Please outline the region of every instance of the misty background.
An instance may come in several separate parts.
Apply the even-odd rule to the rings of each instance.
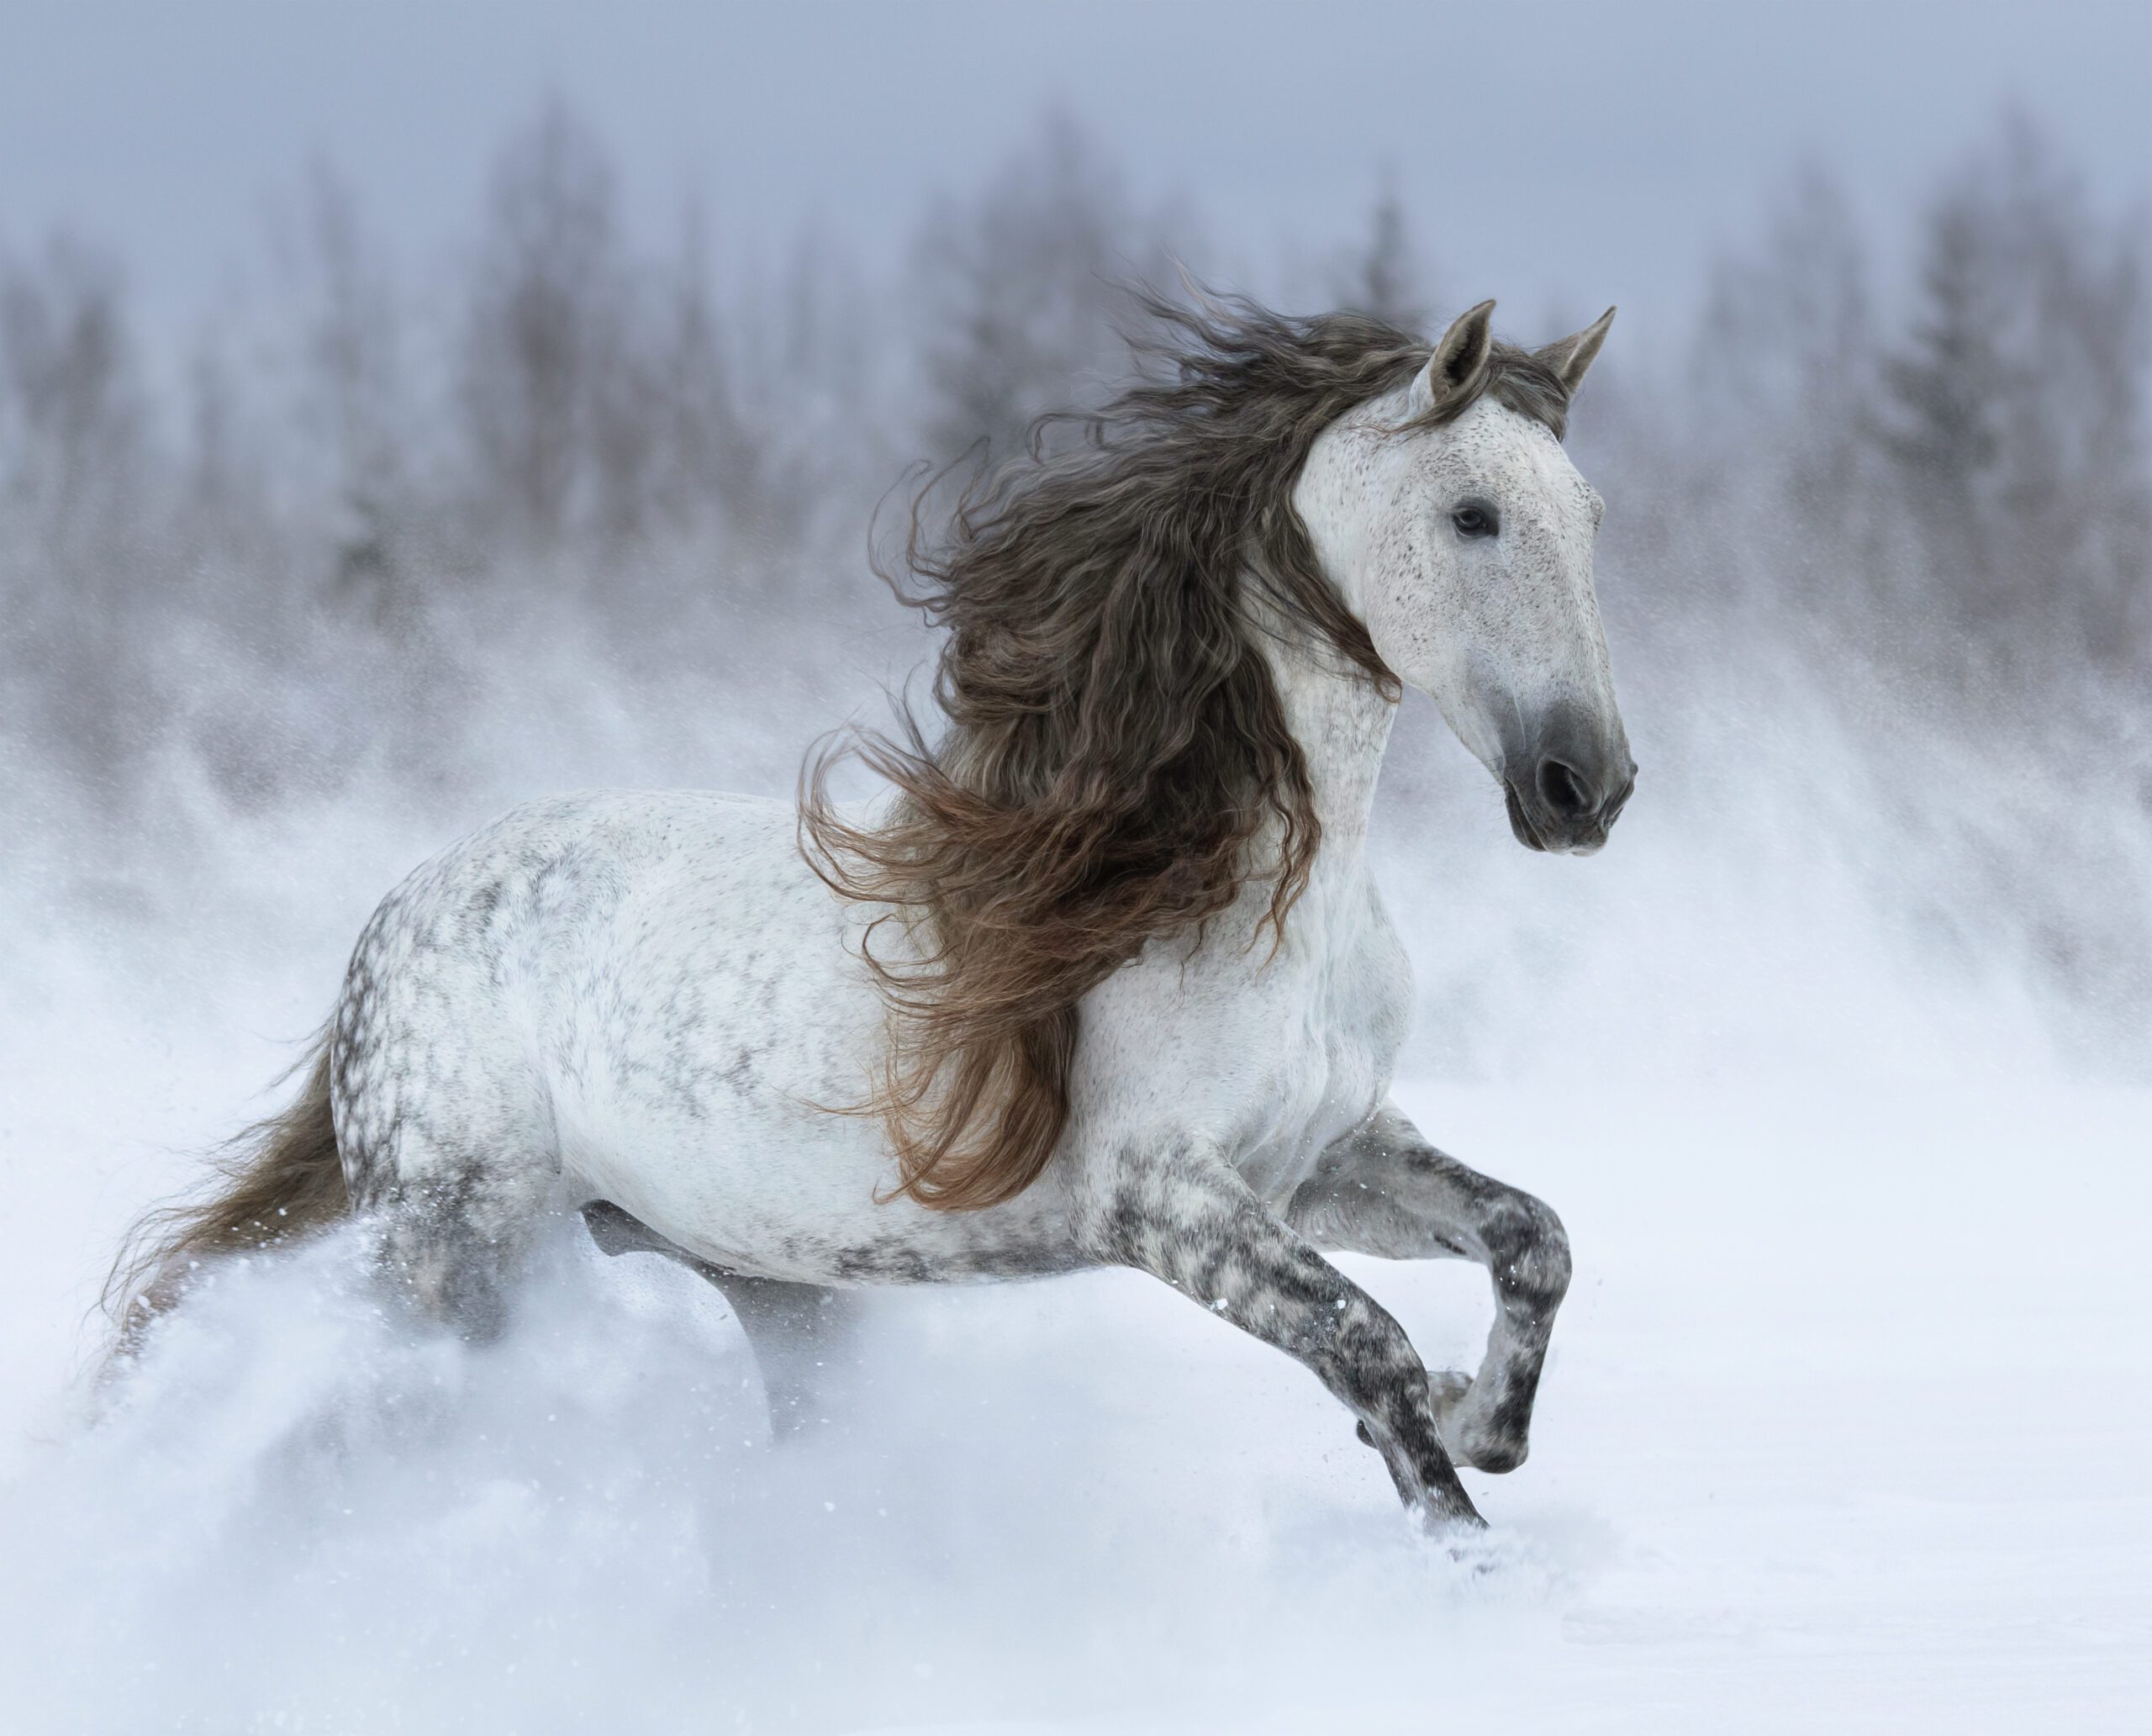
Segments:
[[[1861,1067],[2050,1066],[2141,1078],[2152,1063],[2152,470],[2144,425],[2152,306],[2142,156],[2117,155],[2099,81],[2146,43],[2141,17],[2084,14],[2071,54],[2020,57],[2009,13],[1870,13],[1850,65],[1833,8],[1727,38],[1677,8],[1533,13],[1528,41],[1465,13],[1340,13],[1335,36],[1379,42],[1388,92],[1364,135],[1326,100],[1342,70],[1290,51],[1308,18],[1266,8],[768,11],[694,24],[657,8],[616,31],[569,8],[309,21],[240,8],[56,17],[0,77],[0,797],[15,950],[77,934],[118,971],[207,994],[203,960],[277,935],[330,999],[340,947],[409,863],[516,798],[590,783],[718,784],[783,793],[809,738],[878,704],[931,647],[868,570],[869,521],[913,463],[1015,451],[1031,416],[1102,398],[1126,372],[1116,283],[1195,277],[1295,309],[1358,305],[1428,330],[1490,293],[1506,335],[1538,343],[1625,303],[1574,425],[1577,458],[1610,501],[1600,585],[1643,778],[1619,849],[1581,872],[1514,855],[1492,790],[1416,701],[1405,714],[1381,808],[1393,889],[1426,991],[1414,1069],[1479,1074],[1583,1047],[1620,1064],[1717,1068],[1738,1052],[1816,1049]],[[620,57],[647,72],[654,111],[707,86],[701,121],[621,113]],[[1439,71],[1458,58],[1489,71],[1446,92]],[[674,23],[699,54],[651,51]],[[2035,101],[2066,60],[2070,100]]]
[[[1648,1730],[2105,1728],[2146,1699],[2152,1324],[2140,1274],[2152,1036],[2152,177],[2144,104],[2152,11],[2139,4],[983,5],[113,4],[0,8],[0,1705],[9,1728],[821,1729],[1088,1718],[1093,1729],[1424,1731],[1431,1717]],[[934,641],[870,572],[918,465],[1013,451],[1038,412],[1099,402],[1126,372],[1116,282],[1182,273],[1291,311],[1363,307],[1427,332],[1491,295],[1500,335],[1538,345],[1622,308],[1570,419],[1569,449],[1607,502],[1597,579],[1639,784],[1607,851],[1581,863],[1519,849],[1495,786],[1417,695],[1404,704],[1376,808],[1375,867],[1420,984],[1398,1100],[1440,1144],[1559,1208],[1578,1254],[1525,1469],[1469,1482],[1494,1528],[1477,1554],[1407,1538],[1379,1466],[1305,1372],[1133,1274],[876,1296],[849,1425],[776,1451],[736,1326],[707,1286],[659,1264],[555,1248],[509,1339],[480,1350],[392,1328],[349,1235],[213,1275],[89,1427],[98,1286],[125,1223],[268,1107],[377,900],[417,863],[517,800],[590,784],[699,785],[789,795],[804,747],[926,667]],[[1438,1366],[1469,1366],[1489,1318],[1485,1274],[1453,1263],[1347,1262]]]

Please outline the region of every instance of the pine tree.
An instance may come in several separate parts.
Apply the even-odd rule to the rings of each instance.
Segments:
[[[1980,215],[1959,198],[1938,205],[1928,219],[1919,285],[1920,303],[1905,347],[1883,361],[1883,383],[1896,415],[1884,434],[1885,444],[1918,488],[1940,506],[1959,512],[1970,506],[1977,483],[1996,462],[1999,448],[1996,419],[2003,378],[1994,338],[1997,310],[1986,281]]]
[[[1394,184],[1386,179],[1373,210],[1366,244],[1354,259],[1340,298],[1347,306],[1411,330],[1417,328],[1427,317],[1421,298],[1421,282],[1403,207]]]

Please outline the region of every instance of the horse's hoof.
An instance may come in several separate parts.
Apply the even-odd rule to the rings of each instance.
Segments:
[[[1457,1370],[1427,1370],[1429,1397],[1439,1425],[1447,1425],[1450,1417],[1468,1398],[1473,1385],[1472,1377]]]
[[[1529,1438],[1522,1431],[1490,1426],[1484,1417],[1452,1413],[1443,1419],[1442,1431],[1445,1443],[1456,1463],[1487,1473],[1499,1475],[1511,1472],[1525,1463],[1529,1451]]]
[[[1501,1475],[1512,1472],[1524,1464],[1528,1455],[1528,1443],[1503,1441],[1464,1449],[1454,1455],[1459,1463],[1485,1473]]]
[[[1453,1533],[1477,1533],[1488,1530],[1488,1524],[1459,1485],[1449,1490],[1430,1494],[1415,1506],[1415,1516],[1422,1532],[1433,1538]]]

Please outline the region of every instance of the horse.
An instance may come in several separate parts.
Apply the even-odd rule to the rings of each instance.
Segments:
[[[1614,315],[1534,351],[1495,340],[1490,301],[1458,315],[1434,345],[1363,314],[1284,317],[1244,298],[1152,298],[1145,367],[1082,430],[977,477],[931,536],[916,499],[896,589],[944,630],[933,686],[938,734],[900,698],[896,727],[824,739],[789,804],[716,793],[592,792],[525,805],[435,856],[387,896],[366,925],[295,1102],[237,1148],[215,1198],[169,1211],[129,1270],[133,1300],[151,1315],[202,1258],[366,1219],[382,1271],[423,1317],[480,1340],[499,1330],[525,1257],[573,1213],[605,1253],[667,1255],[723,1290],[760,1361],[777,1426],[812,1406],[809,1380],[865,1286],[1029,1278],[1114,1265],[1147,1273],[1305,1366],[1350,1411],[1408,1507],[1429,1527],[1482,1523],[1456,1467],[1503,1473],[1524,1462],[1542,1364],[1572,1262],[1555,1212],[1437,1150],[1389,1100],[1412,979],[1366,859],[1378,772],[1404,687],[1421,690],[1499,784],[1515,838],[1532,850],[1585,856],[1603,845],[1634,784],[1591,573],[1601,502],[1563,449],[1568,409]],[[1497,1307],[1477,1373],[1428,1369],[1395,1320],[1325,1256],[1340,1251],[1484,1265]],[[890,786],[866,810],[834,804],[827,779],[851,756]]]

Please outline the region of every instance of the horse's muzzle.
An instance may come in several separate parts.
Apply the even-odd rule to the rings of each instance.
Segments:
[[[1507,814],[1515,836],[1529,849],[1560,854],[1590,855],[1601,848],[1632,791],[1637,768],[1623,747],[1616,757],[1566,747],[1532,755],[1505,773],[1503,782]]]

